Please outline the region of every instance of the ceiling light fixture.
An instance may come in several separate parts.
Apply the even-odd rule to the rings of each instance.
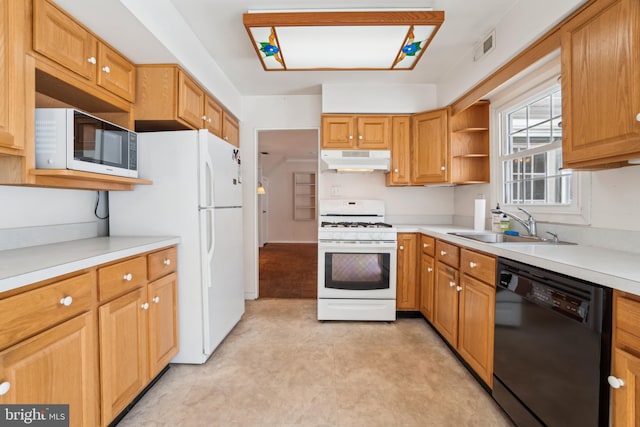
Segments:
[[[410,70],[414,68],[444,21],[444,12],[427,9],[410,10],[398,9],[377,10],[333,11],[308,10],[304,11],[249,11],[243,15],[243,22],[256,52],[265,70],[270,71],[337,70]]]

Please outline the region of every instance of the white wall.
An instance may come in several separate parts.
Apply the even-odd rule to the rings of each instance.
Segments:
[[[258,153],[257,148],[257,131],[268,129],[319,129],[322,99],[320,95],[300,96],[271,96],[243,97],[242,115],[245,119],[240,124],[241,151],[243,163],[243,176],[248,187],[256,188],[257,184],[256,174]],[[245,295],[250,299],[258,297],[258,262],[257,213],[257,194],[253,191],[246,191],[244,195],[244,243],[246,272],[245,277]]]
[[[368,84],[364,85],[322,84],[322,113],[393,113],[397,114],[412,113],[436,108],[436,86],[432,84],[401,84],[379,85]]]
[[[468,54],[463,56],[455,67],[442,75],[442,79],[437,82],[438,94],[438,105],[448,105],[511,59],[585,2],[585,0],[535,0],[521,0],[510,9],[495,29],[495,49],[477,62],[473,61],[473,46],[469,47]]]
[[[296,172],[306,172],[317,173],[317,161],[307,161],[293,160],[281,163],[266,175],[269,180],[269,192],[263,196],[268,198],[269,213],[268,218],[268,242],[317,242],[317,220],[300,221],[293,218],[294,195],[293,175]]]

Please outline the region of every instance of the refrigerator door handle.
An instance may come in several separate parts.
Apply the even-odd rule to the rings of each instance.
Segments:
[[[207,209],[204,214],[206,217],[206,236],[208,244],[206,254],[207,252],[207,265],[211,265],[213,258],[215,247],[215,240],[214,235],[215,223],[214,214],[213,210]],[[209,288],[213,287],[213,284],[211,280],[207,280],[207,284]]]

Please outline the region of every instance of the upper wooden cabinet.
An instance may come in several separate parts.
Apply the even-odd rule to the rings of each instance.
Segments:
[[[33,47],[34,51],[48,58],[67,69],[130,102],[135,101],[135,66],[124,57],[95,36],[88,30],[49,0],[33,0]]]
[[[411,116],[394,116],[392,118],[391,159],[390,170],[386,175],[386,185],[391,186],[396,186],[409,185],[411,182],[410,170],[411,160],[410,152],[411,142]]]
[[[449,167],[450,163],[449,134],[449,110],[446,108],[417,114],[413,118],[413,126],[411,152],[411,183],[416,184],[427,184],[448,183],[450,178]]]
[[[138,95],[134,107],[135,126],[137,131],[177,130],[194,129],[206,129],[213,134],[226,140],[234,145],[239,147],[239,125],[237,120],[225,111],[216,100],[183,70],[179,66],[172,64],[138,65],[137,76]]]
[[[327,114],[322,116],[322,126],[321,149],[389,149],[391,137],[391,116],[369,115],[331,115]]]
[[[25,12],[25,2],[10,0],[0,0],[0,154],[23,154],[20,150],[24,149],[25,129],[25,53],[23,23]]]
[[[222,137],[224,140],[237,147],[239,147],[239,124],[237,120],[232,116],[224,111],[222,118]]]
[[[489,101],[480,101],[475,104],[451,117],[451,149],[452,153],[451,174],[451,182],[457,184],[486,183],[490,181],[490,153],[489,130]]]
[[[598,0],[562,26],[561,33],[563,140],[563,166],[567,168],[594,168],[626,165],[629,159],[640,158],[640,3],[636,0]]]

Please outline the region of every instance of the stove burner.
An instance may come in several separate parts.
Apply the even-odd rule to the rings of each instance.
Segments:
[[[321,223],[321,227],[330,228],[391,228],[392,225],[380,222],[373,223],[371,222],[330,222],[324,221]]]

